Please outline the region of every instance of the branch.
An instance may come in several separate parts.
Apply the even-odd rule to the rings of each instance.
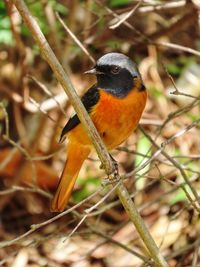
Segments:
[[[95,60],[90,54],[88,51],[80,41],[69,28],[64,22],[61,18],[58,13],[56,13],[56,17],[57,17],[59,21],[62,25],[66,31],[70,36],[73,40],[80,48],[89,58],[92,62],[94,64],[95,64]]]
[[[17,186],[13,185],[10,189],[8,189],[0,191],[0,196],[9,194],[20,191],[27,192],[37,193],[48,198],[51,198],[51,194],[39,188],[35,187],[29,188],[31,187],[25,187]]]
[[[59,219],[67,214],[71,212],[82,205],[83,204],[87,202],[88,200],[92,198],[99,193],[102,189],[100,189],[98,190],[86,198],[82,201],[72,207],[57,215],[41,223],[37,224],[35,224],[31,225],[30,229],[26,232],[11,240],[5,241],[0,242],[0,248],[2,248],[10,246],[15,244],[31,234],[37,230]]]
[[[151,6],[151,5],[141,7],[137,10],[141,13],[145,13],[155,11],[157,11],[171,9],[182,7],[186,5],[187,4],[188,6],[188,3],[186,3],[186,0],[181,0],[172,2],[170,0],[169,4],[168,2],[160,4],[154,5]]]
[[[172,43],[157,41],[159,42],[153,42],[153,44],[157,45],[155,46],[160,46],[172,49],[174,50],[183,51],[197,56],[200,57],[200,52],[196,50],[189,47],[184,46]]]
[[[144,0],[140,0],[132,10],[127,13],[125,13],[121,16],[122,18],[115,23],[116,24],[110,26],[109,28],[111,29],[115,29],[120,26],[120,25],[131,17],[142,3],[143,1]]]
[[[190,181],[187,176],[181,165],[166,152],[165,152],[163,148],[165,148],[165,146],[169,143],[163,143],[162,148],[162,150],[160,147],[145,131],[140,125],[139,127],[142,132],[151,142],[158,150],[159,151],[161,152],[163,156],[169,160],[179,171],[183,178],[185,182],[191,190],[196,200],[200,207],[200,199],[197,192],[193,187],[190,182]],[[200,209],[196,204],[195,201],[192,200],[188,192],[184,186],[182,186],[182,188],[186,195],[190,201],[194,208],[195,209],[196,209],[199,213]],[[175,137],[174,136],[170,138],[171,142]]]
[[[66,115],[66,114],[61,104],[56,97],[47,87],[47,86],[37,79],[37,78],[30,75],[27,75],[27,78],[29,78],[38,85],[38,86],[46,95],[52,99],[52,103],[53,102],[53,100],[56,105],[60,110],[65,117]]]
[[[93,233],[102,237],[113,244],[118,246],[132,254],[144,261],[144,263],[149,263],[149,259],[144,256],[136,251],[120,242],[117,241],[110,236],[106,233],[106,234],[92,226],[91,224],[87,223],[88,228],[91,229],[92,233]]]

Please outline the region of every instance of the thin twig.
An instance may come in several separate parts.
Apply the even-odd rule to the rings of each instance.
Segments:
[[[121,243],[115,240],[107,234],[106,234],[101,231],[100,231],[94,227],[90,224],[87,223],[87,225],[91,230],[91,231],[97,235],[101,236],[107,240],[108,241],[120,247],[125,250],[134,255],[142,260],[147,263],[148,262],[149,264],[149,259],[147,259],[147,258],[136,251]]]
[[[55,95],[54,97],[54,94],[41,82],[36,78],[30,75],[27,75],[28,79],[29,78],[36,83],[39,87],[40,88],[41,88],[43,92],[49,96],[54,100],[56,104],[60,109],[64,116],[66,116],[66,114],[63,108],[57,99]]]
[[[169,72],[168,71],[166,67],[164,67],[166,73],[172,83],[172,84],[174,87],[175,91],[170,92],[170,94],[184,96],[192,98],[198,100],[200,100],[200,95],[199,97],[197,96],[192,95],[184,93],[184,92],[179,91],[179,90],[173,78]],[[200,53],[199,54],[200,56]]]
[[[109,28],[111,29],[115,29],[121,25],[123,23],[129,18],[133,15],[140,5],[142,4],[143,0],[140,0],[131,11],[130,10],[127,14],[123,14],[122,18],[115,23],[115,24],[110,26]]]
[[[130,29],[134,32],[140,36],[145,40],[150,42],[151,40],[144,34],[135,28],[135,27],[125,20],[125,21],[122,22],[126,27]],[[101,1],[97,0],[94,1],[100,6],[105,9],[107,13],[112,15],[113,17],[118,19],[119,20],[121,19],[119,15],[115,12],[106,6]]]
[[[34,193],[38,193],[48,198],[51,198],[52,196],[52,195],[41,189],[36,187],[32,188],[29,187],[25,188],[27,187],[16,186],[12,186],[12,187],[6,190],[4,190],[0,191],[0,195],[4,195],[13,193],[19,191],[30,192]]]
[[[118,195],[118,196],[123,204],[126,211],[129,215],[137,230],[144,243],[148,249],[157,267],[167,267],[168,265],[164,258],[163,257],[160,253],[156,244],[146,227],[139,213],[126,188],[123,184],[121,180],[120,179],[120,183],[116,190]]]
[[[95,64],[95,60],[88,51],[79,40],[69,28],[64,22],[61,18],[57,12],[56,11],[56,16],[64,28],[76,44],[80,47],[82,51],[86,54],[93,64]]]
[[[200,199],[198,195],[198,194],[194,188],[191,184],[185,172],[179,163],[174,159],[168,155],[168,153],[163,150],[161,150],[161,153],[177,168],[180,172],[184,180],[191,190],[193,194],[196,199],[197,203],[199,203],[200,205]],[[159,148],[158,152],[161,149],[159,145],[148,135],[144,129],[140,126],[140,129],[143,133],[151,142],[158,150]],[[196,209],[199,213],[200,209],[196,204],[190,197],[185,187],[183,186],[182,188],[187,196],[191,202],[191,203],[195,209],[195,211]]]
[[[183,51],[197,56],[200,57],[200,52],[196,50],[189,47],[184,46],[172,43],[164,42],[158,41],[160,42],[154,42],[151,44],[155,44],[157,46],[167,47],[168,48],[180,51]]]
[[[94,205],[91,205],[93,206],[89,208],[84,211],[85,213],[81,219],[78,223],[74,228],[72,231],[64,241],[66,240],[74,234],[75,232],[80,226],[87,218],[91,212],[95,209],[107,199],[116,189],[118,185],[115,185],[109,192]]]
[[[29,101],[36,107],[37,107],[37,108],[40,112],[46,116],[48,116],[46,117],[52,121],[52,122],[57,123],[57,120],[50,116],[47,111],[45,111],[41,106],[43,105],[40,104],[31,97],[29,97]]]
[[[59,219],[67,214],[71,212],[92,198],[96,195],[101,191],[102,191],[102,188],[101,188],[95,192],[85,199],[72,207],[57,215],[39,224],[31,225],[31,229],[26,232],[23,234],[18,236],[17,238],[7,241],[0,242],[0,248],[7,247],[17,243],[19,241],[23,239],[31,234],[37,230]]]
[[[166,125],[168,123],[172,120],[185,113],[192,109],[194,107],[198,105],[200,100],[196,99],[189,104],[179,109],[174,112],[169,113],[167,117],[161,126],[160,125],[159,131],[157,135],[159,135],[161,131]]]
[[[176,138],[181,136],[187,132],[191,129],[199,124],[200,124],[200,119],[195,120],[193,123],[192,123],[187,126],[179,131],[174,135],[166,141],[161,144],[161,146],[165,146],[167,145],[176,139]]]
[[[155,11],[157,11],[169,9],[178,8],[184,6],[185,6],[185,5],[187,1],[185,0],[181,0],[172,2],[170,1],[169,3],[167,2],[160,4],[151,6],[147,6],[141,7],[138,9],[139,12],[144,13]]]
[[[79,222],[67,236],[63,241],[64,242],[66,242],[68,239],[69,241],[69,239],[78,229],[85,220],[87,218],[87,214],[85,214],[81,219]]]

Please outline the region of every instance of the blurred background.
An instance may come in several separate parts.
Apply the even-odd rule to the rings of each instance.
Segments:
[[[161,1],[157,0],[109,0],[105,1],[91,0],[84,1],[76,0],[25,0],[28,8],[37,21],[55,54],[68,73],[79,95],[95,82],[93,78],[82,74],[94,65],[94,61],[106,53],[114,51],[124,53],[137,63],[149,95],[147,105],[139,127],[127,141],[111,154],[119,162],[120,172],[128,176],[125,183],[154,239],[171,267],[200,266],[200,222],[199,218],[200,206],[200,79],[200,5],[198,0]],[[54,192],[66,158],[66,142],[59,145],[58,141],[62,128],[73,112],[72,108],[65,93],[55,77],[51,69],[41,55],[40,51],[33,38],[11,1],[5,0],[0,2],[0,249],[0,265],[15,267],[35,267],[39,266],[58,267],[126,267],[155,266],[149,261],[148,253],[114,192],[109,194],[110,187],[101,187],[105,172],[99,169],[100,163],[95,152],[83,165],[68,208],[73,208],[59,219],[51,220],[55,215],[50,212],[49,207],[50,200]],[[106,199],[84,217],[85,211],[101,200],[107,194]],[[33,225],[46,222],[44,226],[40,225],[34,230]],[[87,54],[82,49],[77,40],[85,47]],[[76,208],[76,203],[82,203]],[[23,237],[31,229],[30,233]]]

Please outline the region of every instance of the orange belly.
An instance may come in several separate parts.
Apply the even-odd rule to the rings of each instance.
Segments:
[[[100,98],[97,104],[95,105],[90,114],[93,121],[105,144],[109,150],[115,148],[128,138],[129,136],[136,127],[140,119],[146,103],[147,95],[146,91],[142,91],[142,92],[135,90],[129,93],[127,97],[121,99],[116,97],[101,90],[100,93]],[[68,136],[71,141],[73,140],[81,144],[88,145],[92,145],[86,133],[81,124],[80,124],[68,133]]]

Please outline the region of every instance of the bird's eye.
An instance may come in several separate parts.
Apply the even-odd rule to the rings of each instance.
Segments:
[[[113,66],[111,69],[111,73],[114,74],[118,74],[120,70],[120,67],[116,66]]]

